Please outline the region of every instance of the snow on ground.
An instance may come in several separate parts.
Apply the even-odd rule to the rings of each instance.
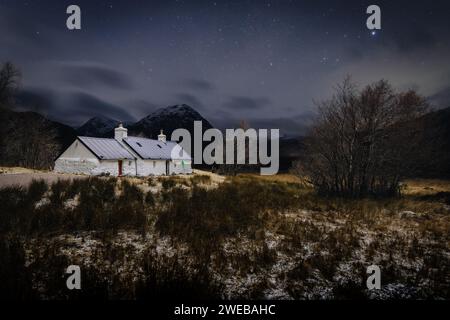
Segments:
[[[450,247],[440,247],[445,241],[445,234],[440,236],[438,231],[426,230],[427,223],[433,221],[436,229],[449,224],[447,205],[442,205],[433,211],[383,209],[371,215],[356,217],[344,212],[295,209],[281,213],[273,212],[264,229],[253,236],[243,233],[224,239],[220,247],[221,253],[213,253],[208,269],[215,280],[224,285],[223,298],[310,299],[330,299],[335,297],[336,286],[344,286],[353,283],[361,283],[362,268],[375,263],[385,266],[393,265],[397,274],[404,282],[391,280],[379,292],[366,292],[371,299],[413,298],[433,284],[426,277],[413,287],[407,281],[422,272],[432,272],[435,267],[426,265],[425,257],[437,249],[443,264],[450,264]],[[169,236],[160,236],[152,226],[144,236],[138,233],[121,231],[106,241],[94,232],[61,235],[44,239],[32,239],[27,246],[27,266],[38,260],[46,243],[58,243],[59,254],[68,257],[69,261],[101,270],[112,270],[117,275],[135,280],[142,276],[141,261],[148,254],[164,257],[178,257],[188,269],[195,261],[195,257],[189,249],[189,244],[180,243]],[[136,183],[146,192],[159,192],[163,186],[157,179],[136,179]],[[314,262],[316,257],[335,259],[327,263],[336,264],[332,277],[326,277],[326,265],[321,265],[321,260]],[[78,205],[77,197],[66,201],[65,208],[72,209]],[[103,256],[106,246],[114,248],[115,257]],[[214,183],[223,183],[224,177],[208,173]],[[36,203],[36,207],[45,205],[49,199],[45,198]],[[38,173],[16,173],[16,178],[22,175],[34,176]],[[2,178],[11,174],[0,174],[0,186]],[[181,179],[187,179],[193,176],[177,176]],[[54,177],[54,173],[40,173]],[[204,174],[196,169],[194,174]]]

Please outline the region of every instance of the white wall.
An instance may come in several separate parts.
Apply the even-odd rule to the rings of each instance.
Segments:
[[[166,160],[138,160],[138,176],[159,175],[166,175]],[[185,160],[184,168],[181,161],[182,160],[175,160],[169,162],[169,174],[192,174],[191,162]]]
[[[93,159],[98,160],[96,156],[82,143],[78,140],[75,140],[59,157],[58,159],[68,159],[72,160],[87,159]]]
[[[132,176],[136,176],[136,161],[134,160],[123,160],[122,165],[122,173],[123,175]]]
[[[182,160],[172,160],[170,163],[170,174],[191,174],[192,172],[191,161],[185,160],[184,159],[182,163]],[[183,164],[184,161],[184,166]]]
[[[118,160],[101,160],[96,168],[93,169],[90,174],[95,175],[108,174],[114,176],[118,176],[119,172],[119,167]],[[122,176],[136,176],[135,162],[134,160],[122,160]]]
[[[138,166],[138,174],[139,176],[160,175],[165,175],[166,171],[166,169],[165,160],[145,160],[139,159],[137,160]]]
[[[108,174],[114,176],[118,176],[119,170],[118,160],[107,160],[95,161],[82,159],[78,160],[68,159],[58,159],[55,163],[54,171],[60,173],[69,173],[78,174],[97,175]],[[135,162],[134,160],[122,160],[122,176],[136,176]]]
[[[68,173],[94,175],[108,174],[114,176],[118,176],[118,160],[100,160],[77,139],[55,162],[54,171],[62,173]],[[136,162],[137,164],[137,173],[139,176],[162,175],[166,175],[166,160],[146,160],[139,159],[135,160],[122,160],[122,174],[127,176],[132,176],[136,175]],[[180,160],[174,160],[169,162],[169,170],[170,174],[192,174],[191,161],[184,160],[184,168]]]
[[[97,159],[81,159],[77,160],[73,159],[62,159],[60,158],[55,161],[54,171],[60,173],[86,174],[91,174],[92,171],[98,167],[99,163]]]
[[[63,153],[55,162],[54,171],[61,173],[66,173],[81,174],[94,175],[109,174],[114,176],[118,176],[118,160],[100,160],[88,149],[79,141],[75,140]],[[122,175],[136,175],[136,168],[134,160],[122,160]]]
[[[61,155],[55,162],[54,171],[61,173],[87,174],[91,174],[92,170],[93,170],[99,165],[99,161],[97,157],[79,141],[75,140]]]

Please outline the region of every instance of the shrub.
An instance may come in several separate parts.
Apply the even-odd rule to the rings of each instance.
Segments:
[[[2,206],[2,210],[0,210],[0,233],[5,233],[11,230],[19,230],[23,225],[26,218],[27,212],[32,202],[25,202],[26,196],[26,192],[22,187],[18,186],[11,186],[0,189],[0,202]]]
[[[194,186],[191,192],[178,188],[171,189],[170,193],[164,193],[163,198],[163,206],[160,210],[156,224],[157,230],[164,234],[169,234],[190,243],[192,247],[201,248],[205,246],[210,246],[217,245],[216,240],[220,240],[224,237],[233,235],[243,230],[250,228],[256,228],[261,222],[259,218],[262,207],[261,203],[257,200],[258,195],[237,185],[231,184],[224,184],[218,188],[209,190]]]
[[[28,187],[27,192],[27,197],[30,201],[34,203],[42,199],[42,198],[44,194],[48,189],[48,184],[43,180],[34,180],[34,178]]]
[[[163,190],[168,190],[176,186],[176,180],[172,177],[168,178],[161,178],[161,182]]]
[[[160,256],[156,257],[147,255],[143,262],[142,268],[144,273],[144,278],[136,283],[136,299],[157,299],[184,300],[205,300],[220,299],[223,287],[218,283],[213,281],[206,266],[199,266],[193,269],[188,270],[180,261],[179,256],[175,255],[171,257]]]
[[[125,179],[122,183],[122,191],[120,195],[113,204],[111,214],[111,226],[114,232],[119,228],[133,228],[141,231],[145,234],[147,219],[146,214],[147,212],[144,207],[144,194],[136,185],[132,184]]]
[[[195,175],[191,177],[191,180],[193,184],[211,184],[212,181],[210,176],[206,175]]]
[[[25,266],[25,252],[23,246],[23,242],[19,237],[12,235],[7,236],[3,235],[0,235],[0,255],[1,259],[0,268],[0,300],[27,300],[35,298],[36,294],[32,288],[32,283],[31,274]]]

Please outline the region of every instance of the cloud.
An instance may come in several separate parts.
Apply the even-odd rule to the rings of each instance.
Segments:
[[[223,104],[223,107],[227,109],[238,110],[256,110],[261,109],[270,104],[270,100],[268,98],[264,97],[258,98],[254,98],[242,96],[235,96],[233,97]]]
[[[68,95],[67,98],[68,104],[70,109],[81,117],[82,115],[90,117],[93,116],[106,116],[123,121],[130,121],[134,119],[129,113],[122,108],[106,101],[99,99],[99,98],[84,92],[75,92]]]
[[[200,91],[211,91],[215,89],[215,86],[210,82],[206,80],[200,79],[191,78],[183,81],[182,80],[182,85],[188,88]]]
[[[21,110],[32,110],[45,115],[51,115],[52,119],[74,126],[76,126],[90,118],[96,116],[105,116],[123,121],[135,121],[134,117],[123,108],[92,95],[81,91],[65,93],[57,93],[48,89],[38,88],[27,88],[20,91],[17,97],[17,104]]]
[[[103,86],[115,89],[127,90],[133,88],[133,83],[131,78],[125,74],[103,66],[93,65],[63,65],[60,72],[62,80],[69,84],[82,88],[90,88],[93,86]]]

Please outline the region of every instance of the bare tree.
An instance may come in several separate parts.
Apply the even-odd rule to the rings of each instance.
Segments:
[[[3,107],[8,107],[8,108],[12,106],[13,102],[14,95],[20,84],[21,74],[18,68],[16,68],[11,62],[6,62],[1,65],[0,70],[0,107],[5,108]]]
[[[302,172],[306,174],[320,193],[341,195],[356,197],[370,195],[393,195],[398,193],[400,180],[415,167],[418,152],[417,146],[420,141],[419,118],[426,111],[427,107],[425,100],[414,91],[396,93],[388,82],[383,80],[367,86],[360,91],[355,86],[348,77],[341,85],[337,86],[334,96],[329,100],[318,103],[319,114],[314,126],[306,140],[306,155],[301,164]]]
[[[0,67],[0,122],[2,125],[0,128],[0,163],[3,165],[17,165],[30,168],[43,169],[48,169],[53,166],[53,162],[61,148],[57,138],[57,133],[48,120],[41,116],[37,116],[30,113],[15,113],[9,109],[14,108],[14,97],[16,92],[19,88],[21,77],[20,71],[11,62],[5,62]]]
[[[57,141],[57,135],[55,130],[49,126],[48,121],[42,117],[25,117],[23,121],[23,125],[26,126],[26,130],[15,130],[11,132],[8,137],[9,143],[6,144],[5,153],[2,157],[4,157],[9,165],[17,165],[29,168],[40,169],[48,169],[52,168],[54,159],[56,158],[61,148],[60,144]]]

